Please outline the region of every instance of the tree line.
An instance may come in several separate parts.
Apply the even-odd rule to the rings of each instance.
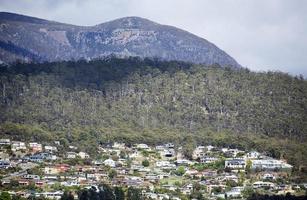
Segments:
[[[300,76],[294,77],[284,73],[276,72],[252,72],[245,68],[233,69],[216,65],[207,66],[175,61],[162,61],[149,59],[131,58],[123,59],[111,57],[103,60],[55,62],[51,63],[21,64],[0,67],[0,136],[16,139],[34,140],[43,141],[60,140],[64,145],[76,143],[87,151],[94,151],[94,147],[101,142],[116,140],[132,143],[142,141],[151,144],[168,141],[180,143],[190,149],[198,143],[208,143],[264,150],[268,152],[275,157],[288,159],[296,165],[301,167],[306,165],[306,158],[307,116],[307,82]],[[191,144],[183,143],[191,136]]]

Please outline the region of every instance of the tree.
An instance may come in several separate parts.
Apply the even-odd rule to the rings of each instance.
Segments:
[[[183,155],[187,157],[188,159],[192,159],[193,152],[196,146],[196,144],[194,138],[190,135],[189,135],[185,137],[183,141],[182,149],[183,151]]]
[[[141,190],[136,188],[130,187],[128,189],[127,196],[127,200],[141,200],[142,198],[141,194]]]
[[[146,159],[142,161],[142,165],[145,167],[148,167],[149,165],[149,161]]]
[[[117,176],[117,171],[114,169],[110,169],[108,175],[110,179],[112,179]]]
[[[12,200],[26,200],[26,199],[18,195],[13,195],[12,198]]]
[[[243,197],[246,198],[247,198],[251,197],[254,192],[253,188],[251,187],[245,187],[243,191],[242,192]]]
[[[65,191],[61,197],[60,200],[74,200],[74,197],[71,192]]]
[[[251,172],[252,162],[250,159],[248,159],[246,165],[246,172],[249,173]]]
[[[1,200],[11,200],[11,197],[9,193],[7,192],[1,192],[0,199]]]
[[[78,194],[78,199],[81,200],[90,200],[89,197],[88,190],[84,190],[86,189],[79,191]]]
[[[179,166],[175,172],[176,175],[181,176],[185,173],[185,169],[184,166]]]
[[[122,188],[123,187],[116,187],[114,188],[115,200],[124,200],[125,198],[125,194]]]
[[[106,200],[115,200],[116,197],[115,197],[113,189],[108,185],[106,184],[102,184],[104,185],[100,186],[99,197],[99,199]]]

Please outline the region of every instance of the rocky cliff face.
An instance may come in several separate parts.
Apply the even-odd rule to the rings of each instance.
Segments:
[[[127,17],[89,27],[84,27],[71,25],[15,14],[2,12],[0,15],[0,61],[8,63],[18,60],[39,62],[46,61],[71,60],[100,58],[110,55],[114,55],[122,57],[133,56],[157,58],[165,60],[178,60],[196,63],[211,64],[219,64],[223,66],[241,67],[236,61],[226,53],[208,41],[192,34],[174,27],[162,25],[139,17]]]

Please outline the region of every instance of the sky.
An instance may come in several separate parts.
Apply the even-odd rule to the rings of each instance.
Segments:
[[[12,12],[77,25],[94,25],[122,17],[131,16],[136,16],[143,17],[162,24],[172,25],[190,32],[206,39],[215,44],[234,58],[243,66],[255,71],[280,71],[296,75],[302,74],[306,79],[307,75],[307,1],[303,0],[0,0],[0,11]]]

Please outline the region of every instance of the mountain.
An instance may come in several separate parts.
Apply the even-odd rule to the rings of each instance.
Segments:
[[[218,64],[222,66],[241,67],[233,58],[210,42],[186,31],[170,26],[163,25],[138,17],[127,17],[104,23],[93,26],[78,26],[55,22],[27,16],[4,12],[0,12],[0,60],[5,63],[11,63],[17,60],[28,62],[35,61],[33,62],[88,59],[105,57],[111,55],[115,55],[119,57],[125,57],[134,56],[156,58],[167,60],[176,60],[210,65],[211,64]]]

